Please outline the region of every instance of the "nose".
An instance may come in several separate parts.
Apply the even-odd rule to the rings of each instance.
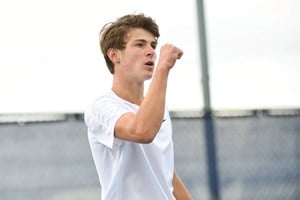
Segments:
[[[146,55],[151,57],[155,55],[155,49],[151,46],[150,46],[147,48]]]

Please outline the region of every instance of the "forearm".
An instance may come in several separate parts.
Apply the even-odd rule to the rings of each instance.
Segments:
[[[134,121],[132,126],[135,133],[144,138],[144,142],[151,142],[155,137],[161,126],[163,119],[165,108],[165,104],[167,85],[169,72],[174,65],[177,59],[178,59],[182,56],[183,52],[175,46],[168,44],[162,46],[158,63],[149,88],[147,94],[144,98],[137,113]]]
[[[182,181],[176,174],[174,171],[173,183],[172,181],[173,187],[173,194],[176,200],[191,200],[192,198],[190,194]]]
[[[165,107],[165,103],[167,86],[167,82],[168,78],[169,70],[165,69],[158,69],[155,73],[153,77],[153,79],[148,89],[148,91],[143,101],[137,114],[136,118],[140,123],[136,123],[140,125],[140,128],[149,133],[152,133],[153,135],[157,133],[160,127],[163,120]]]

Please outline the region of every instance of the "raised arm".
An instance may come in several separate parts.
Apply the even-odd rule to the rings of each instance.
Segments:
[[[170,69],[173,67],[177,59],[181,57],[183,53],[180,49],[171,44],[167,44],[161,47],[160,55],[152,81],[148,89],[148,92],[144,98],[137,113],[127,113],[120,117],[116,124],[115,129],[115,136],[119,138],[136,142],[143,143],[148,143],[152,142],[160,128],[161,124],[163,120],[165,105],[166,94],[168,77]]]

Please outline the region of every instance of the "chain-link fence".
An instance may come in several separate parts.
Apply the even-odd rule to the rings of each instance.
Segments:
[[[64,117],[50,122],[42,122],[26,123],[24,119],[21,123],[0,123],[0,200],[95,200],[100,198],[100,188],[87,140],[85,126],[79,114],[79,118]],[[273,116],[264,114],[239,117],[213,117],[212,122],[215,141],[218,188],[220,199],[225,200],[300,200],[300,116]],[[173,115],[173,122],[175,153],[175,165],[178,175],[182,178],[195,200],[210,200],[210,186],[208,182],[210,174],[207,168],[207,155],[205,119],[201,117],[180,117]]]
[[[218,182],[219,197],[223,200],[295,200],[300,199],[300,116],[272,116],[263,114],[244,117],[212,117],[214,128]],[[182,176],[185,182],[193,195],[194,199],[201,200],[205,200],[210,199],[209,177],[207,166],[207,158],[205,130],[205,120],[202,118],[175,118],[173,121],[175,142],[176,164],[178,173]]]

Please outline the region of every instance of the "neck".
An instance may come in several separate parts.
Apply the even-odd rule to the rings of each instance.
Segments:
[[[144,96],[144,84],[142,83],[130,82],[126,81],[125,83],[123,80],[123,82],[118,79],[113,78],[115,79],[113,79],[112,91],[113,91],[121,98],[127,101],[137,105],[140,105],[143,100]]]

